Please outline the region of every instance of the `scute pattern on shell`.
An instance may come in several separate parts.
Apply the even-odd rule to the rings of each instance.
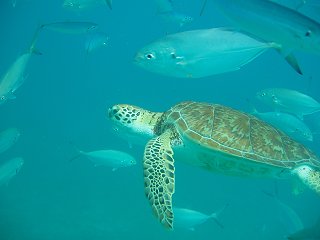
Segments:
[[[282,132],[252,115],[248,114],[217,104],[213,104],[194,102],[184,102],[174,106],[163,115],[161,130],[164,131],[166,127],[174,125],[178,131],[184,137],[188,138],[204,147],[214,150],[220,151],[238,157],[245,158],[250,160],[280,167],[291,168],[301,164],[308,164],[315,167],[320,168],[320,163],[318,158],[307,148],[290,138]]]

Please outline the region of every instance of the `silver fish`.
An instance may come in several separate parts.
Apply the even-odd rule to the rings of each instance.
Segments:
[[[301,73],[301,71],[296,60],[292,54],[291,54],[293,50],[299,50],[316,54],[320,54],[320,24],[308,17],[296,11],[271,1],[265,0],[231,0],[227,1],[223,0],[216,0],[215,3],[218,7],[233,24],[241,29],[250,33],[268,42],[274,42],[281,45],[281,50],[279,50],[293,68],[299,73]]]
[[[96,23],[88,22],[53,22],[55,23],[50,23],[44,24],[40,27],[43,29],[48,29],[59,32],[63,33],[72,34],[80,34],[87,33],[96,29],[97,29],[98,25]]]
[[[314,113],[320,110],[320,103],[311,97],[300,92],[294,90],[281,88],[268,88],[270,89],[265,89],[257,93],[256,96],[259,100],[272,107],[279,111],[290,113],[296,115],[298,118],[303,119],[303,116]]]
[[[19,158],[14,158],[6,162],[0,166],[0,186],[5,185],[7,185],[12,178],[19,172],[24,163],[24,161],[22,158],[18,157]]]
[[[0,153],[2,153],[9,149],[12,145],[16,143],[20,136],[20,133],[18,129],[16,128],[9,128],[5,130],[4,129],[1,133],[0,131]]]
[[[64,0],[63,5],[63,6],[65,9],[78,11],[87,10],[97,7],[101,6],[106,5],[111,9],[112,9],[112,0]]]
[[[255,110],[252,114],[266,122],[279,129],[286,133],[289,136],[294,139],[298,141],[313,141],[313,135],[310,129],[309,128],[303,121],[291,114],[284,113],[280,112],[264,112],[262,113]]]
[[[134,58],[134,62],[139,66],[149,71],[168,76],[184,78],[198,78],[226,72],[238,70],[243,66],[250,62],[268,49],[276,47],[274,44],[262,42],[243,33],[231,29],[221,28],[206,29],[189,31],[168,35],[140,49]]]
[[[181,228],[190,230],[194,230],[194,226],[195,227],[204,223],[210,219],[213,219],[219,226],[223,228],[223,226],[220,222],[218,218],[221,212],[225,209],[227,205],[221,209],[213,213],[208,215],[191,209],[173,207],[174,217],[174,223],[173,223],[175,228]]]
[[[18,57],[3,77],[0,83],[0,104],[5,103],[7,100],[16,98],[14,94],[17,89],[22,85],[25,79],[24,72],[32,54],[33,53],[25,53]]]
[[[110,45],[109,44],[109,37],[107,34],[103,33],[94,33],[89,35],[85,45],[86,52],[87,54],[100,48],[104,46]]]
[[[25,76],[24,76],[27,65],[29,63],[30,59],[33,54],[40,54],[42,53],[38,52],[35,46],[38,39],[38,37],[41,31],[41,27],[38,27],[35,32],[30,46],[27,52],[27,53],[20,55],[7,71],[2,78],[0,82],[0,104],[5,103],[7,100],[16,98],[14,94],[17,89],[22,85],[25,79]]]
[[[94,163],[94,166],[102,166],[111,167],[113,171],[119,168],[128,167],[132,166],[136,164],[136,161],[134,157],[127,153],[121,151],[113,150],[98,150],[96,151],[86,152],[82,151],[78,151],[79,153],[78,155],[71,159],[72,160],[73,160],[81,156],[84,156]]]

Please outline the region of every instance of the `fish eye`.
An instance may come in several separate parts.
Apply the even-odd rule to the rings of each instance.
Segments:
[[[307,30],[309,31],[306,31],[305,35],[306,37],[310,37],[312,32],[310,31],[312,30]]]
[[[5,100],[7,98],[5,96],[1,96],[0,100],[1,98],[1,100]]]
[[[172,51],[171,56],[174,60],[175,59],[177,58],[175,53],[173,52]]]
[[[154,58],[154,55],[150,53],[149,53],[144,56],[148,59],[150,59]]]
[[[266,94],[267,93],[263,92],[261,94],[262,97],[266,96]]]

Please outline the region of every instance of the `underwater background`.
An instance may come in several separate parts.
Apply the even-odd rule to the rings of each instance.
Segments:
[[[215,174],[176,162],[176,189],[173,204],[210,214],[228,203],[228,208],[218,217],[224,227],[220,227],[211,219],[191,231],[187,229],[165,230],[152,215],[152,211],[144,195],[142,164],[143,146],[129,146],[127,142],[115,135],[106,116],[107,109],[114,104],[125,103],[136,105],[154,111],[165,111],[178,102],[188,100],[218,103],[244,111],[250,111],[247,100],[252,101],[259,110],[270,110],[255,100],[256,92],[266,88],[289,88],[303,92],[320,101],[320,81],[319,56],[299,52],[295,53],[304,72],[303,76],[296,74],[276,51],[267,51],[238,71],[196,79],[183,79],[166,77],[140,69],[133,64],[133,57],[138,49],[168,33],[204,28],[231,26],[209,2],[203,15],[199,16],[203,1],[175,1],[176,8],[194,18],[193,22],[182,27],[167,23],[157,16],[153,1],[114,1],[112,11],[105,6],[83,11],[70,11],[62,7],[62,1],[18,0],[14,8],[10,0],[1,0],[0,7],[1,25],[0,64],[0,75],[4,74],[18,56],[28,49],[38,26],[45,23],[65,21],[87,21],[97,23],[99,30],[105,32],[110,38],[109,45],[89,54],[85,50],[86,35],[75,35],[46,31],[41,32],[36,47],[43,55],[33,55],[26,69],[26,80],[16,93],[17,98],[0,105],[0,130],[15,126],[21,131],[21,137],[14,146],[0,156],[0,162],[19,156],[24,158],[24,165],[19,173],[5,186],[0,186],[0,240],[102,239],[284,239],[290,230],[290,219],[278,209],[277,202],[264,192],[274,193],[276,184],[280,200],[294,210],[305,226],[312,226],[320,216],[320,197],[308,189],[298,196],[292,195],[292,184],[289,180],[256,179],[232,177]],[[98,149],[115,149],[131,153],[137,160],[137,165],[115,171],[102,167],[95,167],[85,157],[73,162],[68,161],[77,153],[76,148],[87,151]],[[308,143],[309,147],[319,155],[320,136],[315,134],[313,143]],[[314,114],[307,117],[320,119],[320,114]]]

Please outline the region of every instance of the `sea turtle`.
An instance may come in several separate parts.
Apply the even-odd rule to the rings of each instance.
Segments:
[[[236,176],[271,177],[276,178],[295,177],[315,191],[320,194],[320,162],[318,157],[309,149],[289,137],[284,133],[254,116],[222,105],[188,101],[180,103],[163,113],[151,112],[135,106],[124,104],[115,105],[108,110],[108,116],[116,126],[118,130],[124,132],[128,137],[139,134],[150,139],[146,144],[143,161],[145,193],[152,207],[153,211],[161,223],[166,227],[172,229],[173,223],[172,196],[175,190],[175,175],[174,158],[211,171]]]

